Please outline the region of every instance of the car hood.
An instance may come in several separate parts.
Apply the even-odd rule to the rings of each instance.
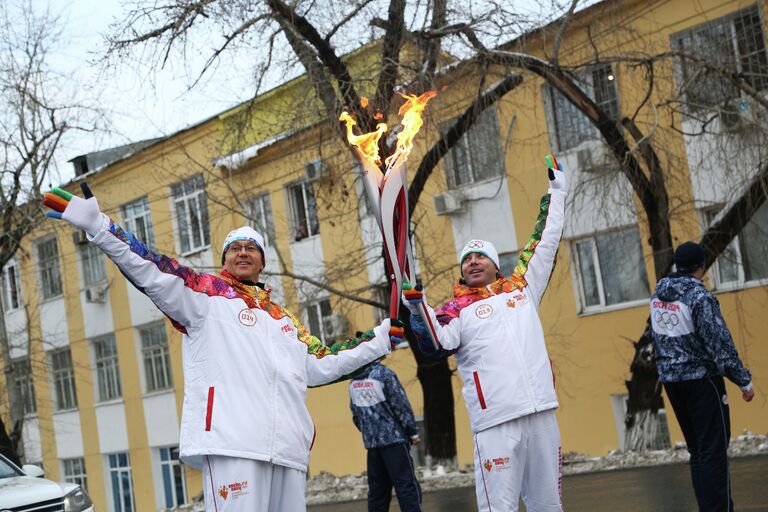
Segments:
[[[65,483],[58,483],[42,478],[38,478],[26,476],[21,476],[17,477],[7,478],[0,479],[0,509],[14,507],[59,498],[61,498],[76,488],[77,484]]]

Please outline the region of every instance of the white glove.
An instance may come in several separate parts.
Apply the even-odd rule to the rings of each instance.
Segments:
[[[100,210],[97,200],[92,194],[87,184],[83,181],[81,188],[86,199],[81,198],[59,188],[55,188],[44,196],[44,204],[55,211],[45,212],[48,217],[65,220],[75,227],[83,230],[93,238],[105,225],[108,220]]]
[[[549,175],[551,176],[549,189],[552,191],[558,190],[567,191],[567,182],[565,174],[562,170],[553,169],[549,168]]]

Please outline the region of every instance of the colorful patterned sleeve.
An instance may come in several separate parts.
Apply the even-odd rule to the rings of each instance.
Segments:
[[[553,190],[542,197],[539,207],[539,214],[532,234],[528,242],[520,253],[517,265],[510,280],[523,282],[527,286],[531,293],[537,306],[540,302],[552,274],[563,229],[566,192],[559,190]]]

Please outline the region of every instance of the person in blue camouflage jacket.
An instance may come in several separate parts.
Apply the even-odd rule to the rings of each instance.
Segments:
[[[349,385],[351,409],[354,423],[361,432],[367,452],[368,502],[368,512],[388,511],[394,486],[400,508],[404,512],[421,512],[421,491],[416,478],[408,444],[417,444],[420,440],[418,428],[407,396],[395,373],[379,362],[375,362],[354,378]]]
[[[748,403],[754,396],[751,373],[742,364],[730,333],[722,316],[717,299],[706,289],[701,281],[705,272],[705,254],[702,246],[693,242],[685,242],[675,250],[674,257],[676,272],[660,280],[650,301],[652,332],[658,373],[686,440],[689,453],[692,482],[700,511],[733,511],[727,456],[730,433],[729,407],[723,375],[740,387],[743,399]]]

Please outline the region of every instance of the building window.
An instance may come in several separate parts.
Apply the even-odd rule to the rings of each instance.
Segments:
[[[163,481],[166,508],[174,508],[186,503],[186,486],[183,469],[179,461],[179,451],[178,447],[160,448],[161,466]]]
[[[170,388],[172,387],[172,380],[170,366],[170,362],[165,327],[162,323],[149,327],[140,329],[146,381],[146,388],[148,392]]]
[[[764,203],[754,214],[751,219],[717,259],[710,271],[714,276],[715,286],[717,288],[737,286],[754,281],[768,279],[768,226],[768,203]],[[717,213],[716,209],[704,212],[708,226]]]
[[[16,389],[19,393],[19,397],[22,402],[23,410],[25,414],[36,414],[36,400],[33,379],[31,371],[31,367],[29,359],[23,359],[12,362],[12,367]]]
[[[19,275],[19,267],[15,262],[11,261],[2,269],[2,297],[1,295],[3,310],[6,312],[17,309],[21,306],[21,289]]]
[[[128,452],[120,452],[109,455],[109,468],[114,512],[134,512],[134,501],[132,485],[132,475],[129,456]]]
[[[122,396],[118,358],[114,336],[109,337],[94,341],[94,347],[98,386],[99,396],[100,401],[111,400]]]
[[[517,265],[519,258],[519,252],[508,252],[499,254],[499,261],[500,267],[499,271],[503,276],[508,277],[512,275]]]
[[[181,245],[181,252],[185,254],[197,251],[210,245],[209,223],[208,219],[207,200],[203,175],[200,174],[171,186],[174,203]]]
[[[575,106],[558,91],[549,85],[544,89],[548,92],[551,110],[555,143],[558,151],[562,152],[574,148],[587,140],[596,140],[600,138],[599,132],[586,115]],[[611,119],[618,120],[619,110],[618,99],[615,84],[615,76],[610,65],[602,65],[593,68],[580,76],[580,87]]]
[[[91,285],[102,282],[106,280],[106,272],[104,258],[103,254],[97,246],[91,243],[78,244],[82,263],[84,282],[85,285]]]
[[[596,308],[650,298],[649,288],[638,227],[600,234],[573,241],[572,248],[575,258],[580,297],[583,311]]]
[[[332,313],[330,301],[329,299],[322,299],[322,300],[306,305],[305,308],[307,322],[310,333],[318,338],[325,344],[326,342],[326,336],[323,319],[330,317]]]
[[[419,467],[427,465],[428,461],[427,458],[428,456],[426,452],[427,440],[426,424],[423,416],[415,416],[416,425],[420,434],[421,442],[415,445],[410,445],[410,452],[414,467]]]
[[[85,469],[85,463],[83,458],[73,458],[69,459],[62,459],[64,479],[64,481],[76,484],[87,491],[87,475]]]
[[[56,410],[64,410],[77,408],[77,399],[74,373],[70,349],[66,349],[58,350],[50,353],[52,379],[54,385],[56,402],[55,403]]]
[[[496,112],[495,108],[488,108],[479,115],[475,123],[456,143],[444,159],[448,189],[454,189],[466,185],[502,176],[505,172]]]
[[[126,230],[131,233],[138,239],[142,241],[148,248],[155,248],[154,242],[153,225],[147,197],[144,197],[127,204],[122,207],[122,213]]]
[[[751,7],[672,36],[672,46],[676,51],[686,54],[692,54],[705,61],[709,66],[722,67],[724,72],[736,74],[754,89],[760,92],[768,87],[768,59],[766,55],[763,26],[757,5]],[[710,107],[722,104],[728,100],[739,96],[739,89],[730,80],[717,70],[709,69],[692,59],[680,58],[680,73],[688,104],[690,108]]]
[[[266,245],[270,245],[275,236],[270,197],[268,193],[262,193],[250,199],[249,204],[250,216],[255,225],[255,228],[264,238]]]
[[[52,237],[38,243],[37,247],[38,263],[40,271],[40,281],[43,299],[48,299],[62,295],[62,289],[58,248],[56,237]]]
[[[289,201],[291,209],[291,220],[293,231],[293,237],[295,241],[299,241],[305,238],[319,234],[319,226],[316,203],[311,182],[300,182],[289,187]]]

